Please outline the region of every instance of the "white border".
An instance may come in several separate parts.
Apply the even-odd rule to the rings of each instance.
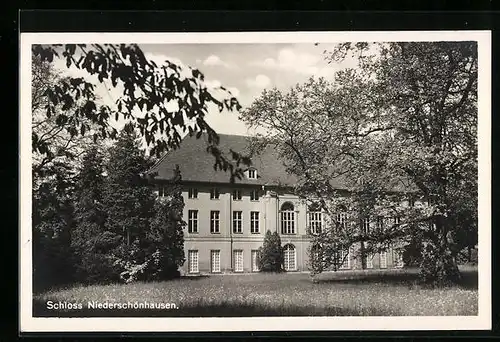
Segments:
[[[280,32],[180,33],[20,33],[20,151],[19,158],[20,172],[20,296],[20,332],[72,332],[76,331],[117,332],[172,332],[243,331],[358,330],[491,330],[491,196],[490,192],[491,176],[491,31],[446,31],[372,32]],[[49,318],[32,318],[32,301],[31,186],[32,182],[31,175],[31,45],[37,43],[43,44],[66,43],[132,43],[153,44],[206,43],[331,43],[351,41],[459,41],[473,40],[478,42],[479,67],[478,89],[479,99],[478,103],[479,165],[478,172],[479,202],[479,316],[415,317],[261,317],[241,318]]]

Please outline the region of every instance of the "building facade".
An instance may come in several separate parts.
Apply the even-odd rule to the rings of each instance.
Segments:
[[[188,137],[183,140],[181,148],[168,153],[150,170],[154,173],[159,197],[163,195],[163,184],[172,178],[174,169],[178,165],[182,175],[183,195],[185,204],[183,217],[187,224],[184,232],[186,261],[181,270],[182,274],[229,273],[246,273],[259,271],[257,261],[258,250],[263,244],[266,231],[279,232],[284,250],[284,269],[289,272],[308,271],[308,250],[310,243],[310,233],[324,225],[324,215],[319,211],[312,211],[305,202],[293,193],[292,188],[295,181],[294,177],[288,174],[274,151],[270,149],[260,152],[258,157],[252,159],[252,166],[245,170],[244,177],[231,184],[229,174],[213,170],[214,157],[206,152],[206,141],[202,138]],[[401,253],[395,250],[379,254],[367,256],[364,262],[356,257],[353,246],[345,259],[341,269],[378,268],[403,267]],[[220,149],[246,151],[249,142],[247,137],[230,135],[220,135]],[[377,224],[368,220],[364,224]]]

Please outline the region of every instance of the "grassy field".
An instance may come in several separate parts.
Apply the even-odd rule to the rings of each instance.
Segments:
[[[307,273],[218,275],[182,278],[174,281],[107,285],[83,286],[51,291],[34,296],[34,316],[63,316],[68,317],[111,316],[148,317],[158,316],[211,317],[260,316],[404,316],[422,315],[429,316],[452,315],[477,315],[478,309],[477,270],[473,268],[462,269],[463,281],[459,286],[443,289],[424,289],[416,284],[418,270],[360,271],[347,271],[321,274],[314,284]],[[124,303],[128,302],[173,303],[176,308],[168,309],[92,309],[87,307],[89,301]],[[83,308],[74,310],[47,310],[47,301],[81,303]]]

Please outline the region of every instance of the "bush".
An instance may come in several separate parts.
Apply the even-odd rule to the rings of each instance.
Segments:
[[[263,245],[259,250],[258,264],[261,272],[282,272],[283,268],[282,266],[284,261],[283,250],[280,237],[277,232],[272,233],[268,230],[266,233],[264,240]]]

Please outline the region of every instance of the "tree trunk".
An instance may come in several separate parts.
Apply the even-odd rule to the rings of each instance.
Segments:
[[[421,272],[420,276],[424,283],[433,287],[441,287],[453,285],[458,283],[461,277],[456,260],[450,247],[450,243],[446,233],[446,223],[441,219],[436,219],[434,234],[430,234],[428,238],[424,240],[423,245]]]

